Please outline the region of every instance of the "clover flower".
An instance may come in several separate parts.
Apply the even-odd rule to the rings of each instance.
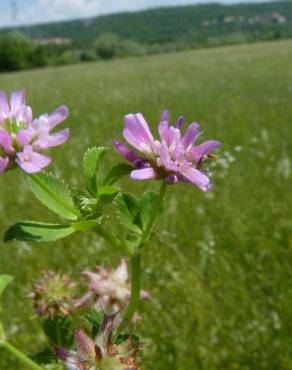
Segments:
[[[0,175],[6,171],[13,168],[17,165],[23,170],[28,173],[35,173],[40,171],[51,163],[51,158],[40,153],[45,149],[57,146],[65,142],[69,136],[69,129],[65,129],[56,133],[52,133],[53,129],[68,117],[68,110],[66,106],[59,107],[56,111],[51,114],[44,114],[33,120],[32,109],[25,104],[25,91],[16,91],[11,94],[10,102],[9,103],[4,92],[0,90]]]
[[[119,266],[115,270],[111,268],[105,268],[102,266],[97,266],[95,272],[88,271],[84,271],[83,274],[88,280],[88,284],[89,292],[75,302],[75,307],[78,308],[92,303],[97,310],[102,310],[109,315],[114,314],[125,308],[129,302],[131,293],[131,286],[128,274],[126,261],[122,259]],[[150,297],[149,293],[142,290],[140,297],[140,299],[149,299]],[[136,319],[139,316],[135,315]]]
[[[140,343],[130,338],[119,344],[113,343],[112,338],[114,315],[111,316],[105,316],[97,337],[93,340],[81,329],[77,329],[74,334],[76,346],[76,351],[68,350],[61,347],[56,347],[56,354],[59,359],[63,361],[66,369],[71,370],[140,370],[135,360],[140,349]]]
[[[52,319],[56,318],[58,316],[66,317],[70,315],[74,309],[74,302],[76,295],[76,284],[72,282],[68,275],[54,272],[52,271],[43,271],[39,279],[35,282],[33,291],[30,295],[33,300],[34,307],[38,315],[44,317]]]
[[[210,153],[220,146],[220,142],[213,140],[206,141],[198,145],[193,145],[201,134],[199,124],[195,123],[190,124],[183,135],[181,129],[184,122],[184,117],[179,117],[174,127],[169,124],[169,115],[168,111],[164,111],[158,128],[160,140],[155,140],[144,117],[141,113],[133,114],[129,114],[125,116],[125,127],[123,131],[123,135],[125,139],[137,152],[137,153],[119,141],[114,140],[113,143],[117,150],[124,159],[133,164],[135,168],[131,173],[131,178],[135,180],[157,179],[161,179],[170,184],[181,182],[189,182],[201,189],[203,192],[212,189],[208,175],[200,169],[206,160],[217,158]]]

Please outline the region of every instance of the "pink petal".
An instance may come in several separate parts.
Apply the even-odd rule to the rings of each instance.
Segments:
[[[0,93],[0,111],[4,113],[4,116],[8,116],[10,111],[10,109],[7,99],[7,97],[4,91],[1,90]]]
[[[62,144],[68,140],[69,134],[69,129],[67,128],[63,130],[54,134],[50,135],[46,133],[42,135],[35,141],[33,145],[35,149],[43,149],[57,146]]]
[[[91,360],[95,358],[95,348],[94,343],[87,335],[82,329],[77,329],[75,332],[75,339],[77,347],[78,354],[80,355],[82,359],[87,360]]]
[[[63,122],[68,116],[69,115],[69,111],[67,107],[68,106],[62,105],[54,112],[48,116],[49,121],[51,129]]]
[[[22,107],[25,103],[25,92],[22,90],[18,91],[16,91],[11,94],[10,102],[11,112],[13,115],[17,115],[17,114]]]
[[[2,175],[5,171],[9,163],[9,158],[5,157],[7,158],[4,158],[0,157],[0,175]]]
[[[19,122],[24,122],[28,124],[30,124],[32,121],[32,111],[30,107],[25,105],[23,105],[20,109],[16,115],[16,121]]]
[[[25,172],[30,173],[34,173],[39,172],[49,165],[51,161],[51,158],[33,151],[32,147],[31,146],[28,146],[24,147],[23,152],[21,152],[17,153],[17,158],[15,161]]]
[[[132,163],[136,162],[136,161],[141,159],[135,152],[130,149],[125,145],[122,142],[115,140],[112,141],[116,149],[123,158],[129,162]]]
[[[165,119],[165,121],[161,121],[158,128],[159,133],[161,140],[161,141],[165,141],[168,145],[169,141],[169,128],[168,123]]]
[[[70,351],[62,347],[58,346],[57,346],[55,350],[56,354],[57,357],[65,363],[67,369],[74,370],[84,370],[84,362],[76,352],[72,351]]]
[[[180,116],[180,118],[179,116],[175,125],[175,127],[179,129],[180,130],[185,121],[184,116]]]
[[[181,143],[185,146],[183,147],[188,148],[195,140],[199,135],[200,133],[200,128],[199,124],[195,123],[191,123],[187,129],[185,134],[181,140]]]
[[[206,155],[210,154],[212,151],[220,147],[221,145],[222,144],[218,141],[213,140],[209,140],[191,149],[189,153],[189,159],[198,161],[203,157]]]
[[[28,128],[30,129],[23,129],[18,132],[16,136],[16,139],[18,143],[21,147],[23,147],[29,144],[32,138],[35,131],[33,128]]]
[[[11,138],[9,134],[5,131],[1,129],[0,130],[0,145],[4,150],[7,154],[13,154],[14,152],[14,147],[13,149]]]
[[[133,180],[139,180],[152,179],[157,178],[157,175],[153,168],[149,167],[150,168],[146,168],[132,171],[130,175]]]
[[[210,190],[211,186],[209,179],[207,176],[198,170],[194,168],[191,167],[181,172],[184,177],[203,191],[205,192],[209,190]]]
[[[127,263],[125,259],[121,259],[120,265],[118,267],[114,272],[113,274],[115,279],[119,280],[122,284],[122,282],[126,282],[128,279]]]
[[[159,121],[163,122],[164,121],[169,122],[169,111],[170,110],[166,109],[162,112],[161,120]]]
[[[143,151],[149,147],[149,150],[151,144],[153,140],[153,137],[146,122],[144,118],[141,114],[129,114],[125,116],[125,127],[123,131],[123,134],[125,138],[132,146],[141,151]]]

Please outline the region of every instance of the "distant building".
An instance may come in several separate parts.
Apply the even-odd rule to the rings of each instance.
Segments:
[[[225,16],[223,19],[223,23],[227,24],[234,23],[236,21],[235,17],[231,16]]]
[[[68,38],[58,37],[54,37],[50,38],[39,38],[34,40],[37,45],[43,45],[41,46],[50,45],[68,45],[72,44],[72,39]]]
[[[273,21],[280,24],[284,24],[286,21],[286,17],[280,14],[280,13],[279,13],[276,12],[272,13],[271,17]]]

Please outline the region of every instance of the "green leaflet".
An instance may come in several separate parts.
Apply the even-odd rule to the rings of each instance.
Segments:
[[[76,229],[70,226],[55,224],[46,223],[34,221],[21,221],[9,227],[4,236],[4,241],[6,242],[14,240],[28,241],[28,240],[41,242],[53,241],[66,237],[74,233]]]
[[[117,196],[115,200],[116,210],[117,217],[121,224],[128,230],[136,234],[141,234],[141,223],[139,217],[139,199],[129,193],[122,193]]]
[[[72,199],[70,191],[65,183],[52,175],[45,172],[28,176],[31,189],[35,196],[39,199],[42,204],[57,214],[68,220],[75,220],[79,215],[80,217],[79,211],[74,208],[73,199]]]
[[[157,192],[149,190],[145,192],[144,193],[140,200],[140,205],[139,203],[140,209],[140,215],[143,231],[145,230],[150,219],[152,212],[153,208],[158,200],[158,196]]]
[[[133,170],[133,166],[130,165],[125,163],[120,163],[116,165],[115,165],[109,172],[103,181],[102,185],[111,185],[118,181],[120,178],[125,176],[129,175],[132,170]]]
[[[97,190],[96,175],[101,162],[107,150],[106,148],[102,147],[92,147],[94,148],[89,148],[85,153],[83,159],[83,173],[86,181],[86,185],[88,190],[91,194],[95,195]]]
[[[110,185],[106,185],[99,187],[97,191],[97,195],[98,201],[100,205],[104,205],[112,202],[113,200],[120,191],[118,188]]]
[[[140,199],[135,197],[128,193],[122,193],[117,196],[115,200],[117,217],[122,225],[132,232],[139,235],[143,233],[147,226],[151,216],[153,208],[158,198],[158,194],[153,191],[146,191]]]
[[[104,216],[102,216],[95,220],[87,220],[75,222],[71,224],[71,227],[79,231],[88,231],[101,224],[101,223],[104,218]]]

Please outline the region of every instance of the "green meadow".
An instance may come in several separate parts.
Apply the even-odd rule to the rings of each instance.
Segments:
[[[0,88],[9,92],[14,89],[25,88],[29,105],[33,106],[34,114],[50,112],[63,103],[69,106],[71,114],[66,124],[71,130],[70,142],[51,152],[54,159],[50,171],[63,177],[74,187],[81,183],[80,164],[83,153],[89,146],[104,145],[111,147],[111,138],[121,138],[124,114],[131,112],[142,112],[155,131],[162,110],[169,107],[174,122],[178,115],[184,114],[188,121],[198,121],[204,132],[204,139],[214,138],[222,142],[218,160],[209,164],[215,189],[206,194],[187,184],[169,187],[165,211],[144,258],[143,287],[152,293],[152,301],[144,302],[140,310],[144,319],[138,323],[137,330],[145,340],[145,370],[290,370],[292,366],[292,97],[292,41],[273,42],[186,52],[157,56],[52,68],[0,75]],[[29,353],[39,350],[44,342],[40,329],[40,320],[36,318],[28,295],[34,279],[45,269],[68,271],[77,279],[82,270],[101,263],[117,265],[121,255],[95,235],[87,233],[49,244],[16,242],[0,245],[0,271],[16,277],[11,289],[4,294],[4,322],[13,344]],[[13,171],[0,178],[0,227],[2,235],[9,225],[20,219],[33,219],[51,222],[58,221],[55,215],[41,206],[29,191],[24,173]],[[147,188],[156,188],[158,184],[154,182],[135,183],[125,178],[119,185],[140,194]],[[0,350],[0,370],[26,370]],[[104,171],[119,158],[115,151],[110,149],[104,162]],[[113,221],[109,221],[108,226],[113,233],[117,230]]]

